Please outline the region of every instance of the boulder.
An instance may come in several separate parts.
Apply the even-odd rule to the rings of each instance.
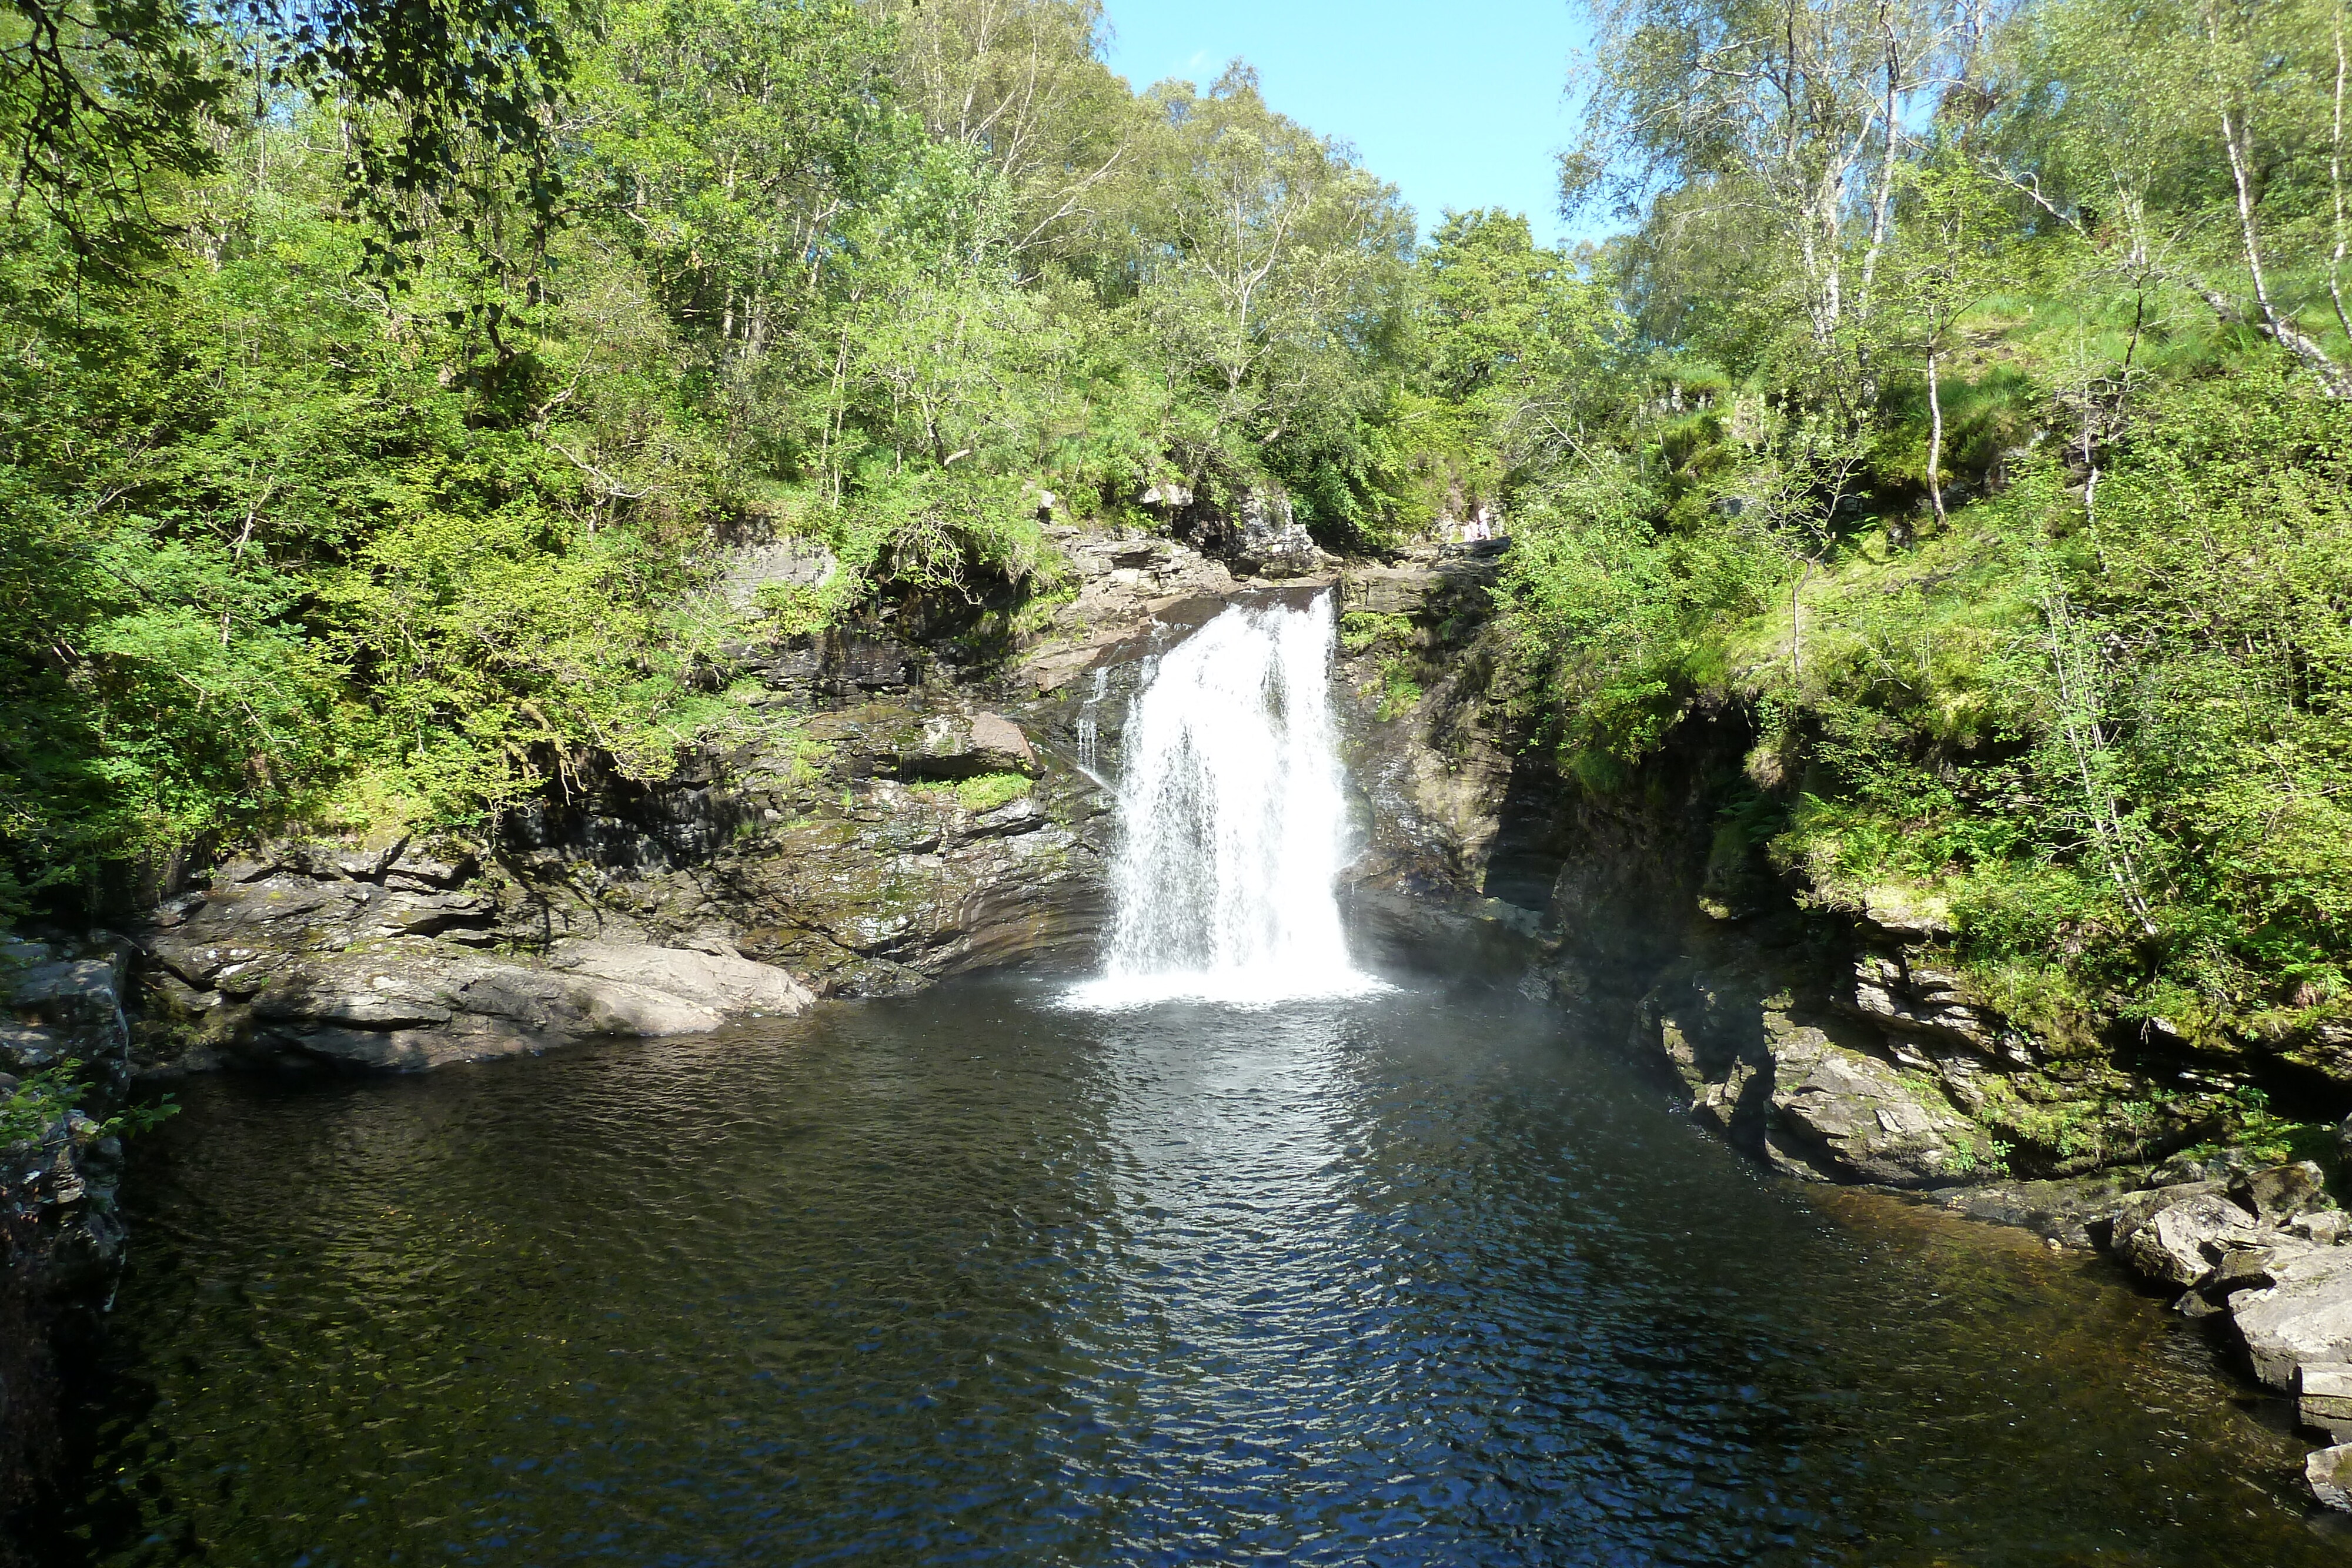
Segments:
[[[2269,1386],[2285,1393],[2296,1389],[2298,1369],[2310,1364],[2352,1362],[2352,1248],[2327,1246],[2273,1259],[2268,1268],[2274,1283],[2264,1289],[2240,1291],[2231,1299],[2233,1325],[2256,1377]]]
[[[1775,1072],[1771,1099],[1776,1132],[1790,1135],[1834,1176],[1903,1187],[1948,1184],[1989,1162],[1991,1152],[1984,1134],[1944,1102],[1933,1085],[1907,1079],[1889,1063],[1833,1043],[1822,1030],[1769,1013],[1767,1022]]]
[[[121,997],[126,962],[109,939],[81,949],[83,956],[33,963],[0,978],[14,1021],[0,1018],[0,1065],[20,1072],[48,1066],[69,1056],[100,1069],[111,1080],[126,1071],[130,1035]],[[46,950],[26,943],[14,946],[10,955],[19,959]],[[128,1080],[111,1084],[118,1092]]]
[[[2352,1437],[2352,1364],[2337,1363],[2310,1363],[2300,1368],[2298,1383],[2298,1418],[2304,1427],[2327,1433],[2333,1442],[2343,1442]]]
[[[262,1044],[352,1066],[407,1071],[540,1049],[593,1034],[699,1034],[741,1016],[782,1016],[803,1010],[814,998],[790,972],[736,955],[611,940],[572,940],[557,946],[542,964],[509,961],[409,937],[322,959],[296,959],[270,973],[251,1001]]]
[[[2269,1288],[2278,1282],[2270,1265],[2283,1249],[2276,1248],[2252,1247],[2231,1249],[2197,1283],[2197,1289],[2210,1300],[2223,1301],[2240,1290]]]
[[[2109,1225],[2108,1246],[2119,1251],[2132,1234],[2160,1209],[2193,1197],[2224,1192],[2224,1184],[2217,1180],[2187,1180],[2129,1193],[2115,1207]]]
[[[45,1027],[0,1021],[0,1065],[17,1074],[35,1072],[57,1064],[71,1051],[71,1041],[60,1031]]]
[[[1925,891],[1890,884],[1874,887],[1859,901],[1862,922],[1877,935],[1906,943],[1950,942],[1956,932],[1947,899]]]
[[[493,959],[424,942],[400,940],[361,953],[299,961],[272,976],[253,998],[252,1014],[267,1042],[346,1066],[412,1070],[514,1053],[593,1035],[654,1036],[708,1031],[741,1014],[780,1015],[796,1012],[811,1002],[810,993],[783,970],[735,956],[608,941],[566,944],[543,966]]]
[[[792,1015],[813,1004],[814,995],[785,970],[736,955],[607,942],[580,942],[561,946],[550,958],[551,967],[577,975],[634,985],[709,1003],[730,1014]]]
[[[2334,1201],[2326,1192],[2324,1174],[2315,1163],[2305,1160],[2252,1172],[2234,1180],[2229,1186],[2231,1197],[2253,1212],[2264,1225],[2280,1226],[2302,1216],[2335,1208]]]
[[[457,1011],[533,1030],[552,1040],[600,1035],[653,1036],[705,1031],[719,1027],[727,1017],[719,1008],[646,985],[473,958],[450,967],[452,981],[445,992]],[[467,1029],[481,1027],[468,1019],[461,1021]]]
[[[2315,1451],[2307,1457],[2305,1468],[2306,1479],[2317,1500],[2326,1507],[2352,1512],[2352,1444],[2340,1444]]]
[[[750,608],[760,601],[762,590],[772,586],[786,590],[811,590],[824,586],[838,568],[835,556],[822,541],[798,537],[788,538],[739,547],[729,553],[719,588],[730,604],[740,610]]]
[[[2156,1207],[2126,1228],[2119,1220],[2115,1245],[2119,1255],[2145,1278],[2176,1289],[2187,1289],[2207,1276],[2230,1244],[2249,1245],[2259,1239],[2254,1216],[2220,1193],[2206,1190]]]

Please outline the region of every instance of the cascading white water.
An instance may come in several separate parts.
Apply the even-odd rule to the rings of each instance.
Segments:
[[[1345,799],[1327,686],[1334,622],[1328,595],[1301,609],[1231,607],[1166,655],[1138,696],[1125,729],[1118,800],[1123,840],[1112,872],[1116,913],[1103,977],[1073,994],[1081,1005],[1119,1007],[1181,998],[1256,1004],[1381,988],[1349,965],[1335,892],[1345,832]]]

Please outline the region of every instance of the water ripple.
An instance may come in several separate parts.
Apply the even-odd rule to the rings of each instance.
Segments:
[[[2291,1482],[2297,1445],[2242,1412],[2203,1343],[2093,1264],[1885,1198],[1774,1185],[1707,1140],[1614,1059],[1496,999],[1404,993],[1244,1011],[1187,1003],[1100,1014],[1055,1009],[1041,987],[974,985],[688,1041],[583,1051],[394,1083],[207,1082],[139,1154],[131,1193],[139,1239],[100,1400],[88,1414],[89,1481],[60,1548],[101,1563],[2319,1563],[2342,1551],[2306,1526]]]

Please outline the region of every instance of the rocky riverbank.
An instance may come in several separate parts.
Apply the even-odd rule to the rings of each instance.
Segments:
[[[2034,1229],[2055,1246],[2107,1250],[2211,1333],[2218,1351],[2266,1389],[2296,1398],[2299,1425],[2317,1440],[2308,1473],[2316,1498],[2352,1509],[2352,1230],[2312,1152],[2339,1166],[2333,1136],[2315,1151],[2293,1146],[2352,1109],[2352,1068],[2329,1039],[2194,1042],[2159,1028],[2047,1038],[2005,1019],[1966,978],[1949,915],[1888,888],[1860,903],[1832,901],[1764,861],[1745,818],[1769,768],[1737,714],[1689,715],[1671,748],[1636,778],[1603,792],[1555,775],[1513,745],[1501,641],[1484,614],[1490,564],[1459,549],[1348,577],[1349,651],[1339,671],[1368,846],[1354,873],[1364,925],[1406,949],[1448,923],[1516,961],[1525,993],[1561,1008],[1652,1066],[1703,1124],[1790,1178],[1891,1187],[1972,1218]]]
[[[22,1501],[54,1438],[53,1411],[61,1384],[61,1361],[75,1358],[96,1338],[120,1275],[128,1238],[115,1205],[123,1152],[115,1127],[102,1118],[118,1107],[131,1080],[131,1028],[124,1006],[134,955],[130,943],[100,933],[82,941],[0,939],[0,987],[10,1005],[0,1023],[0,1513]],[[63,1092],[67,1079],[83,1086],[77,1095]]]

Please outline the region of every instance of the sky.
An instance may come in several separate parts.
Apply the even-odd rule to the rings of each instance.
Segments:
[[[1112,33],[1109,64],[1138,89],[1173,76],[1207,87],[1236,56],[1256,68],[1269,106],[1317,131],[1352,143],[1366,169],[1399,187],[1428,232],[1446,208],[1499,206],[1526,214],[1540,244],[1583,236],[1586,225],[1568,231],[1556,216],[1555,154],[1573,138],[1562,95],[1571,56],[1584,35],[1583,20],[1565,0],[1105,0]]]

